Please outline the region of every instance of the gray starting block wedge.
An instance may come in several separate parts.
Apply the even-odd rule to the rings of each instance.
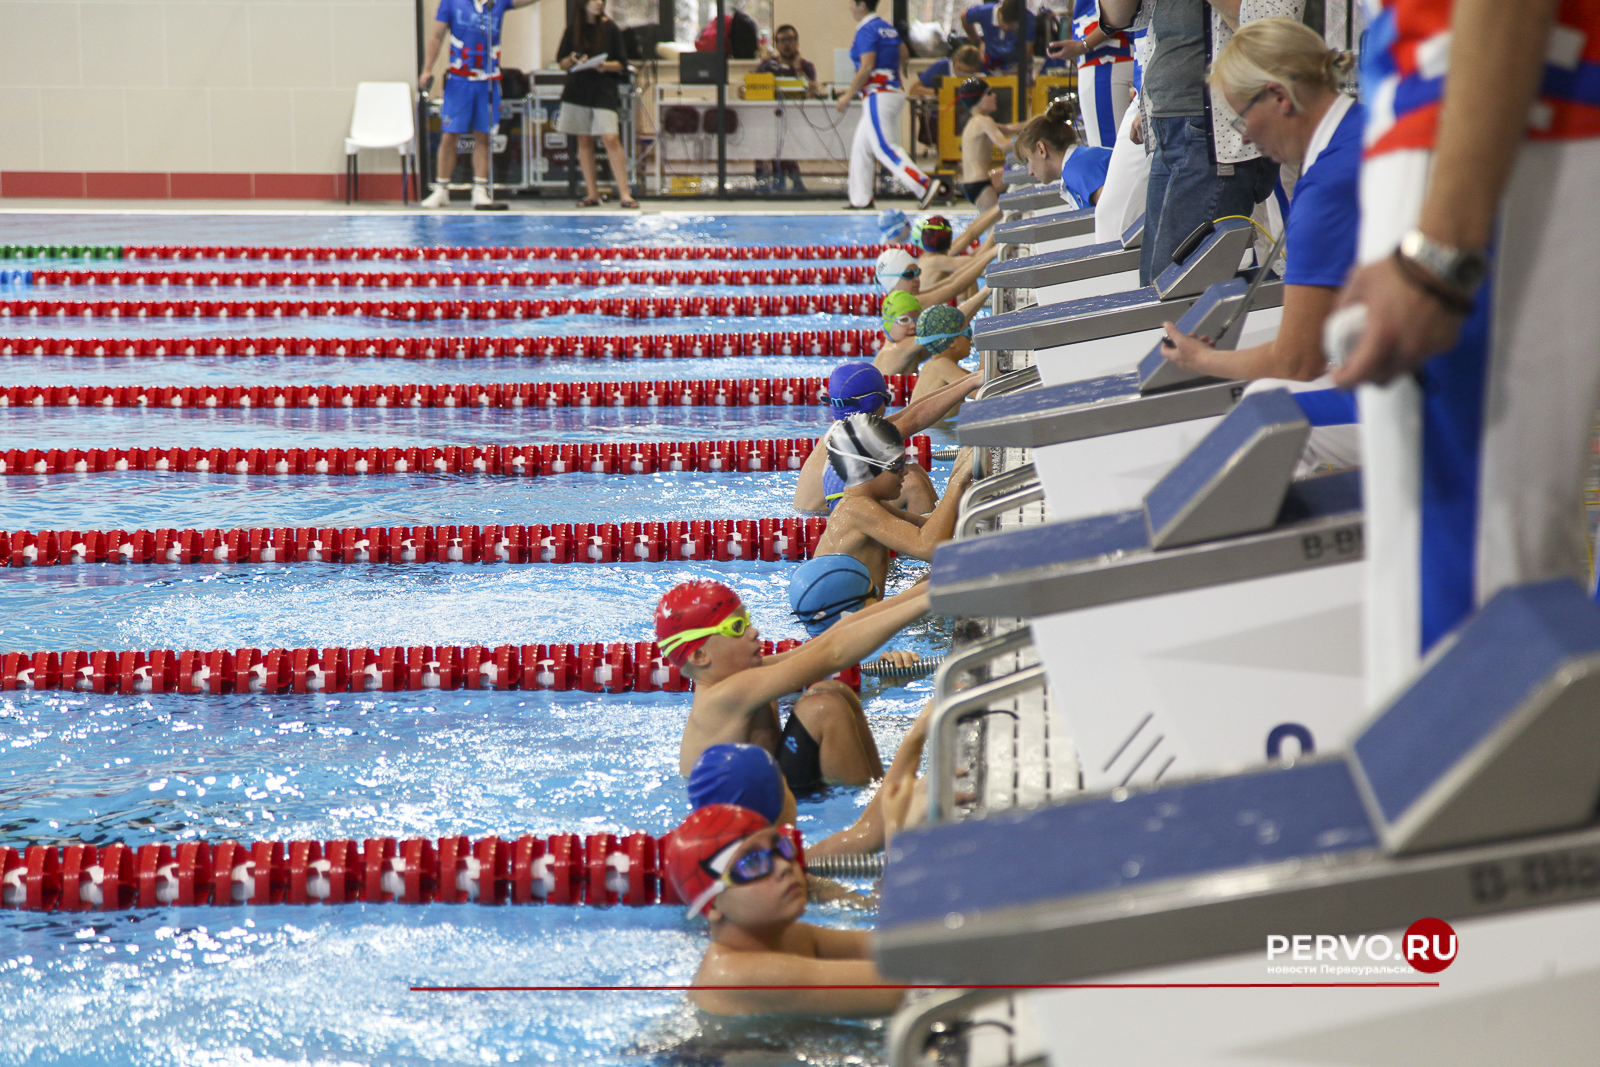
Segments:
[[[1073,981],[1260,950],[1270,935],[1307,931],[1339,937],[1402,929],[1424,915],[1451,921],[1600,899],[1600,743],[1595,678],[1600,656],[1600,610],[1569,580],[1505,589],[1468,622],[1405,693],[1372,721],[1342,758],[1102,795],[1075,803],[902,832],[888,853],[875,947],[881,971],[898,980],[975,984]]]
[[[1044,349],[1159,328],[1163,322],[1179,320],[1209,286],[1235,277],[1244,252],[1249,246],[1249,232],[1224,221],[1180,264],[1174,264],[1159,277],[1157,286],[1073,300],[984,317],[974,323],[973,348],[980,350]],[[1083,253],[1086,249],[1074,249],[1066,254]]]
[[[1015,530],[941,545],[935,552],[929,592],[935,611],[973,617],[1042,615],[1187,588],[1359,558],[1360,530],[1359,474],[1351,471],[1293,483],[1293,475],[1311,425],[1289,393],[1278,389],[1246,398],[1175,468],[1151,490],[1142,509]],[[1306,556],[1305,537],[1353,544],[1348,551]]]
[[[1003,167],[1002,180],[1007,187],[1028,186],[1037,184],[1037,180],[1032,174],[1027,167],[1011,165]]]
[[[1352,747],[1350,763],[1385,849],[1396,854],[1413,853],[1580,826],[1593,820],[1600,791],[1600,613],[1567,582],[1549,582],[1496,598],[1459,636],[1444,654],[1453,669],[1432,669],[1364,730]]]
[[[962,445],[1035,448],[1224,415],[1239,399],[1245,383],[1224,381],[1185,371],[1164,357],[1159,343],[1141,362],[1137,371],[1030,389],[971,400],[964,405],[957,425]],[[1211,336],[1233,317],[1249,286],[1235,278],[1212,286],[1177,323],[1183,332]],[[1257,289],[1254,306],[1263,309],[1281,305],[1282,286],[1273,282]],[[1240,315],[1214,347],[1229,349],[1235,347],[1247,319]]]
[[[1031,245],[1051,240],[1090,236],[1094,231],[1094,208],[1018,219],[999,223],[992,230],[997,245]]]
[[[1048,184],[1013,187],[1000,194],[998,204],[1005,212],[1029,212],[1062,206],[1064,202],[1060,195],[1061,184],[1059,180]]]

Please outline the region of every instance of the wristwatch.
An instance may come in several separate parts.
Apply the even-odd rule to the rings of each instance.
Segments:
[[[1402,238],[1399,247],[1400,254],[1435,277],[1441,282],[1468,295],[1473,293],[1486,276],[1489,264],[1487,255],[1480,251],[1463,250],[1434,240],[1414,228]]]

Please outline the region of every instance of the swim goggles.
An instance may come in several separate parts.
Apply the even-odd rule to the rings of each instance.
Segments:
[[[880,397],[883,405],[889,404],[890,398],[888,393],[877,390],[848,397],[829,397],[828,402],[834,409],[849,410],[866,410],[861,402],[871,397]]]
[[[803,621],[818,621],[858,607],[868,599],[875,599],[879,597],[879,588],[874,583],[869,592],[857,596],[849,597],[808,611],[792,610],[791,615]]]
[[[919,335],[916,339],[920,346],[932,342],[972,336],[972,328],[970,324],[963,330],[956,333],[945,333],[925,335]]]
[[[726,617],[714,626],[688,629],[657,640],[660,653],[664,656],[686,643],[715,635],[720,635],[737,638],[743,635],[751,624],[748,610],[742,610]]]
[[[708,867],[708,873],[717,874],[720,885],[718,889],[753,883],[770,876],[775,868],[774,854],[788,861],[797,862],[798,853],[793,842],[780,834],[770,848],[755,848],[745,851],[720,874]]]
[[[914,265],[897,274],[891,273],[882,274],[880,277],[897,277],[903,279],[914,279],[920,277],[921,271],[920,266]]]

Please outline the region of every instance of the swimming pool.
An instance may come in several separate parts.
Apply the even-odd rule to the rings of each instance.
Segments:
[[[684,983],[694,973],[705,935],[676,908],[359,904],[336,907],[178,908],[86,915],[0,912],[0,1019],[9,1034],[0,1063],[565,1063],[714,1062],[731,1053],[755,1062],[859,1062],[876,1058],[876,1024],[706,1025],[673,993],[409,994],[410,985],[584,985]],[[0,698],[0,844],[547,834],[670,830],[687,810],[675,755],[688,694],[439,691],[395,694],[138,696],[12,691]],[[786,611],[786,563],[691,562],[632,565],[89,565],[1,571],[0,650],[336,646],[648,640],[654,599],[685,577],[715,577],[736,587],[769,639],[804,636]],[[795,474],[674,472],[623,478],[578,473],[527,479],[422,474],[272,477],[133,471],[0,478],[8,529],[511,523],[740,518],[788,514]],[[660,409],[180,411],[41,409],[0,411],[0,448],[147,444],[354,445],[792,437],[820,433],[825,414],[797,407]],[[535,243],[766,239],[760,222],[690,217],[668,234],[658,218],[282,216],[0,216],[6,240],[274,243]],[[103,358],[4,356],[8,384],[528,381],[824,375],[838,361],[811,357],[654,361],[521,358],[456,362],[277,357]],[[925,680],[886,690],[869,681],[863,693],[880,747],[891,752],[930,688]],[[800,805],[800,825],[811,841],[851,822],[867,797],[842,789]],[[936,655],[948,641],[942,620],[926,621],[892,643]],[[818,219],[830,242],[877,240],[868,219]],[[138,327],[97,322],[79,334],[138,336]],[[860,924],[864,917],[822,907],[822,920]]]

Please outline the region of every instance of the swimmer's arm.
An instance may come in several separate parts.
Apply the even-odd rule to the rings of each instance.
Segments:
[[[959,253],[966,249],[1001,218],[1002,209],[996,206],[982,212],[952,241],[951,249]]]
[[[1201,338],[1182,333],[1171,323],[1163,324],[1168,337],[1161,350],[1167,358],[1187,370],[1232,380],[1252,380],[1269,377],[1309,382],[1325,371],[1326,361],[1322,346],[1322,326],[1332,310],[1338,294],[1338,289],[1320,286],[1286,285],[1284,289],[1283,316],[1277,337],[1262,344],[1239,350],[1217,350]]]
[[[969,262],[933,289],[919,294],[919,302],[924,309],[947,302],[963,293],[984,271],[997,254],[998,249],[990,237],[978,251],[968,258]]]
[[[885,1016],[899,1008],[904,992],[896,988],[874,989],[835,989],[827,986],[876,986],[886,984],[871,959],[815,959],[778,952],[726,952],[704,965],[695,980],[697,985],[818,987],[780,990],[742,989],[691,992],[690,999],[708,1013],[730,1015],[781,1014],[863,1017]]]
[[[884,346],[874,358],[873,365],[882,374],[886,375],[907,373],[918,364],[917,355],[922,350],[913,337],[903,341],[893,342]]]
[[[825,438],[819,438],[802,467],[793,498],[793,504],[796,510],[808,512],[825,512],[827,508],[822,480],[827,458]]]
[[[966,320],[970,324],[975,315],[989,300],[992,291],[985,287],[979,289],[975,295],[960,303],[958,307]]]
[[[972,373],[939,390],[911,403],[891,417],[889,421],[904,435],[909,436],[917,434],[941,421],[969,394],[983,384],[983,376],[981,372]]]
[[[935,548],[952,537],[959,510],[960,499],[971,479],[971,449],[963,449],[957,460],[945,492],[939,503],[919,529],[898,518],[882,507],[866,514],[858,529],[860,533],[901,554],[930,562]]]
[[[1011,149],[1011,136],[1006,133],[1005,128],[989,117],[985,116],[988,120],[982,129],[983,134],[997,147],[1004,152]]]
[[[819,959],[838,960],[870,960],[872,955],[870,931],[862,930],[838,929],[816,926],[812,926],[813,945]]]
[[[878,790],[856,822],[850,827],[827,837],[807,849],[807,856],[820,857],[838,854],[857,854],[879,852],[885,847],[885,808],[890,808],[901,826],[905,820],[903,795],[914,786],[924,747],[933,702],[929,700],[901,742]]]
[[[900,630],[928,610],[926,587],[915,586],[845,620],[786,654],[765,658],[762,666],[741,671],[712,686],[696,698],[695,707],[717,717],[749,717],[765,709],[769,703],[840,672],[884,644]]]

